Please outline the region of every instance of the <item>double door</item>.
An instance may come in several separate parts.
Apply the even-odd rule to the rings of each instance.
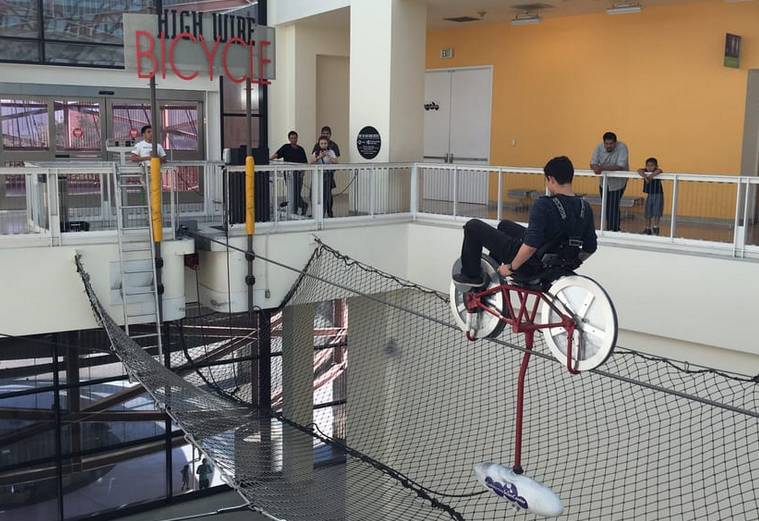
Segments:
[[[492,93],[492,67],[430,70],[425,74],[424,158],[426,162],[454,163],[470,165],[488,165],[490,156],[491,101]],[[488,177],[486,172],[461,175],[457,182],[457,197],[459,201],[477,204],[487,204],[488,194]],[[450,171],[442,169],[434,175],[425,176],[424,183],[425,197],[429,199],[448,201],[452,200],[454,176]]]

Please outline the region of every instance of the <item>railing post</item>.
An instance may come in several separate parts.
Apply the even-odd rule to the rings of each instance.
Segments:
[[[502,169],[499,168],[497,171],[497,180],[498,184],[497,191],[497,213],[496,217],[499,222],[502,220]]]
[[[48,171],[48,219],[51,242],[51,246],[55,246],[60,245],[60,240],[61,234],[60,225],[61,221],[60,216],[60,198],[58,180],[58,169]]]
[[[738,257],[743,257],[745,248],[746,228],[746,203],[747,199],[748,183],[745,184],[746,190],[743,190],[744,184],[743,179],[739,177],[736,186],[736,204],[734,226],[734,235],[733,256]],[[741,197],[744,196],[744,204],[741,206]]]
[[[312,215],[317,225],[317,229],[323,228],[324,216],[323,184],[323,170],[321,166],[317,166],[312,172],[312,183],[311,187],[312,193]]]
[[[601,191],[601,224],[600,231],[602,235],[606,228],[608,224],[606,221],[606,207],[608,203],[607,198],[607,175],[604,171],[602,174]]]
[[[679,185],[678,178],[677,174],[674,174],[673,184],[672,199],[672,205],[670,221],[670,239],[674,240],[675,236],[676,224],[676,220],[678,201],[678,193]]]
[[[171,232],[170,236],[172,240],[176,239],[177,218],[178,204],[177,197],[178,199],[177,180],[177,168],[172,168],[169,170],[170,184],[170,191],[169,195],[170,205],[170,218]]]
[[[412,218],[412,220],[416,220],[419,207],[419,203],[418,199],[419,195],[419,169],[418,164],[415,163],[411,168],[410,187],[410,205],[409,207]]]
[[[455,217],[457,214],[457,210],[458,188],[458,166],[455,166],[453,172],[453,216]]]
[[[380,176],[376,175],[376,170],[372,169],[370,174],[369,191],[369,215],[374,218],[375,210],[375,197],[376,189],[375,184],[379,182]]]

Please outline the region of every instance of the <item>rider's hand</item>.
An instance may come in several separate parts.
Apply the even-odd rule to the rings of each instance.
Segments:
[[[500,276],[505,277],[509,276],[513,273],[511,269],[511,265],[503,264],[501,264],[498,269],[498,272]]]

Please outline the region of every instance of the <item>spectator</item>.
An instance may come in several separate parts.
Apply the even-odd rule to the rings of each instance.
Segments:
[[[597,176],[604,172],[629,171],[629,151],[625,144],[617,140],[617,136],[612,132],[606,132],[603,136],[603,143],[598,144],[592,155],[591,168]],[[620,203],[626,187],[627,178],[611,178],[607,179],[606,196],[606,224],[605,229],[611,231],[620,231]],[[599,192],[603,198],[603,180],[600,181]]]
[[[325,136],[321,136],[317,145],[318,147],[312,155],[311,163],[321,164],[324,165],[337,163],[337,157],[335,151],[329,148],[330,140]],[[333,201],[332,194],[332,190],[336,185],[334,178],[334,170],[324,170],[323,176],[324,215],[327,217],[334,217],[332,205]]]
[[[130,160],[134,162],[140,163],[141,166],[149,166],[149,161],[152,154],[152,145],[153,133],[151,125],[146,125],[142,127],[141,132],[143,140],[137,143],[132,150],[130,156]],[[162,163],[166,163],[166,153],[161,145],[157,144],[157,153]]]
[[[288,139],[289,143],[282,145],[271,157],[272,160],[277,159],[281,159],[289,163],[309,163],[304,149],[298,143],[298,133],[293,130],[288,133]],[[303,185],[304,171],[293,171],[293,186],[290,188],[291,196],[294,191],[295,213],[301,212],[304,217],[307,213],[308,205],[301,195]]]
[[[660,235],[660,220],[663,213],[664,203],[664,195],[661,180],[655,178],[663,172],[658,166],[658,160],[652,156],[646,160],[646,167],[638,170],[639,175],[644,178],[644,191],[647,195],[645,206],[645,217],[647,223],[643,233],[649,235]]]
[[[334,152],[335,157],[339,158],[341,154],[338,145],[333,141],[331,139],[332,132],[330,126],[324,126],[321,130],[320,137],[326,137],[328,141],[328,148]],[[317,143],[314,145],[312,153],[315,154],[319,151],[319,144],[317,140]]]
[[[213,470],[211,466],[208,462],[207,458],[203,458],[202,463],[197,469],[196,473],[199,475],[199,485],[200,489],[206,489],[210,487],[210,482],[213,474]]]

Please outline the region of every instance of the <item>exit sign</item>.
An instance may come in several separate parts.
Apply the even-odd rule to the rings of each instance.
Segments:
[[[454,55],[454,53],[453,48],[445,48],[441,49],[440,54],[441,59],[451,59]]]

